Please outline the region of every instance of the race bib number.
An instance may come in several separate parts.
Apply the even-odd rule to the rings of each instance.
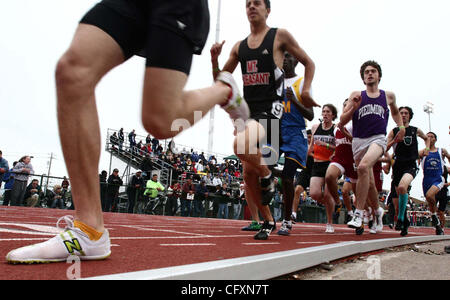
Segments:
[[[283,114],[284,107],[282,103],[277,101],[272,103],[272,110],[271,112],[276,118],[281,119],[281,118]]]
[[[187,199],[189,200],[193,200],[194,198],[194,194],[187,194]]]

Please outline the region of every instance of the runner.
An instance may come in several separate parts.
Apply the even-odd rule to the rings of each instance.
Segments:
[[[284,109],[284,113],[281,120],[281,136],[282,144],[280,150],[284,153],[285,161],[283,170],[281,175],[282,181],[284,217],[281,227],[277,233],[280,235],[289,235],[292,228],[292,221],[291,219],[294,194],[294,178],[298,168],[304,168],[306,165],[306,160],[308,148],[308,144],[306,128],[306,120],[312,121],[314,117],[314,112],[312,108],[305,108],[302,103],[301,94],[303,86],[303,77],[296,74],[295,69],[298,62],[293,56],[286,52],[285,54],[283,67],[285,74],[285,84],[286,98],[283,102]]]
[[[440,223],[443,234],[445,234],[446,217],[445,215],[447,204],[449,203],[450,197],[450,190],[448,187],[448,180],[449,168],[446,166],[444,166],[444,172],[443,177],[446,184],[436,195],[435,197],[437,204],[437,213]]]
[[[240,62],[244,86],[244,95],[250,107],[251,119],[245,124],[241,122],[235,122],[236,136],[234,143],[234,152],[242,160],[247,202],[255,202],[264,221],[262,229],[253,237],[258,240],[266,240],[276,226],[268,205],[272,199],[274,189],[273,184],[274,177],[269,166],[278,163],[280,141],[279,140],[280,119],[284,110],[281,103],[283,99],[283,73],[282,69],[285,51],[291,53],[305,68],[305,74],[303,88],[301,95],[305,107],[317,106],[310,94],[311,85],[315,70],[315,64],[287,30],[279,28],[270,28],[267,24],[267,19],[271,11],[269,0],[246,0],[246,11],[250,26],[250,35],[245,39],[236,43],[222,70],[232,73]],[[211,56],[214,79],[220,72],[218,58],[221,52],[224,42],[215,44],[211,49]],[[265,152],[263,157],[262,150]]]
[[[394,144],[394,139],[400,129],[397,127],[390,131],[388,135],[387,151],[393,145],[395,163],[392,167],[393,173],[393,181],[398,197],[393,197],[394,204],[397,212],[397,228],[401,228],[401,235],[404,236],[407,234],[409,223],[406,212],[406,208],[409,198],[408,189],[418,172],[417,161],[419,157],[418,150],[418,136],[424,140],[426,145],[426,149],[429,149],[429,143],[427,135],[425,135],[421,129],[410,125],[412,119],[414,114],[412,109],[406,106],[404,107],[400,107],[399,110],[405,129],[405,135],[403,141]],[[425,150],[424,155],[427,154]]]
[[[204,0],[145,1],[133,0],[104,0],[96,5],[81,19],[69,48],[58,62],[56,69],[57,109],[60,138],[66,165],[71,182],[73,199],[75,207],[75,218],[66,218],[67,227],[63,233],[43,243],[11,251],[6,258],[10,263],[33,263],[65,261],[71,255],[77,255],[84,260],[100,260],[110,256],[111,252],[109,233],[104,224],[100,200],[100,188],[97,174],[101,148],[100,128],[95,96],[95,89],[98,83],[110,70],[123,63],[136,54],[145,54],[146,64],[143,87],[142,122],[146,130],[158,139],[171,138],[180,132],[171,130],[173,121],[184,118],[191,124],[195,122],[194,111],[201,111],[204,115],[218,103],[230,114],[231,119],[248,119],[248,108],[245,102],[240,96],[231,74],[223,72],[217,76],[217,82],[212,86],[204,89],[192,91],[184,91],[194,54],[200,54],[206,42],[209,30],[209,16],[208,1]]]
[[[350,180],[352,190],[356,190],[357,173],[355,169],[351,144],[352,146],[352,129],[351,122],[345,126],[343,131],[336,127],[334,133],[336,146],[333,158],[326,172],[325,179],[326,184],[329,194],[333,198],[335,205],[339,209],[335,212],[339,214],[342,204],[339,198],[338,187],[337,180],[343,175]],[[348,212],[352,212],[352,207],[348,195],[344,198],[343,194],[344,203]],[[343,104],[343,108],[344,110],[349,100],[346,99]],[[334,232],[331,225],[330,232]]]
[[[392,117],[400,129],[396,137],[395,142],[402,141],[405,131],[399,111],[396,104],[396,98],[394,93],[379,89],[379,85],[382,75],[382,70],[378,63],[371,61],[367,61],[361,66],[360,73],[362,79],[366,87],[366,91],[357,91],[352,93],[349,98],[350,102],[340,119],[338,126],[341,130],[350,120],[353,120],[353,139],[352,146],[354,158],[357,168],[358,179],[357,183],[356,194],[357,203],[354,216],[348,224],[350,228],[355,228],[357,234],[362,234],[364,230],[363,223],[363,213],[367,199],[369,200],[369,204],[374,210],[377,217],[377,230],[383,230],[382,218],[384,210],[379,207],[378,194],[375,184],[373,171],[373,167],[386,150],[386,132],[388,121],[390,108]]]
[[[442,235],[443,231],[441,227],[440,221],[437,215],[436,195],[440,190],[449,185],[445,180],[443,176],[445,167],[444,158],[445,157],[450,160],[450,155],[446,149],[436,147],[437,135],[432,132],[427,133],[427,134],[430,145],[429,149],[424,149],[420,150],[419,155],[423,172],[423,192],[428,204],[432,220],[432,224],[436,229],[436,235]]]
[[[291,219],[294,223],[297,219],[297,211],[299,206],[300,196],[303,195],[306,200],[306,192],[310,185],[311,172],[314,162],[313,152],[309,150],[309,145],[308,150],[306,163],[306,167],[297,174],[296,184],[294,198],[293,202]],[[312,134],[310,129],[308,129],[307,132],[308,145],[312,144],[311,143],[311,138]]]
[[[311,198],[320,203],[324,204],[326,208],[327,218],[326,233],[334,233],[334,229],[332,225],[333,221],[333,214],[335,207],[334,201],[328,190],[328,188],[325,183],[325,176],[336,146],[334,133],[335,129],[335,124],[332,123],[337,117],[337,109],[331,104],[325,104],[322,109],[322,117],[323,119],[321,123],[313,125],[311,143],[308,151],[314,151],[314,163],[312,169],[310,187],[310,194]]]

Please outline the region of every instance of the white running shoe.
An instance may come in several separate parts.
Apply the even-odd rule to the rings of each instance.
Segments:
[[[356,229],[359,228],[361,228],[363,224],[363,220],[359,213],[354,213],[353,217],[351,221],[347,223],[348,227]]]
[[[220,81],[231,87],[232,91],[232,95],[227,104],[221,107],[229,113],[231,119],[234,120],[240,119],[246,122],[250,117],[250,111],[247,103],[244,98],[242,98],[239,92],[239,89],[231,73],[224,71],[218,74],[218,76],[216,80]]]
[[[372,220],[372,211],[370,207],[369,206],[369,210],[364,210],[364,218],[363,220],[366,225],[370,223],[368,222]]]
[[[333,233],[335,232],[334,227],[330,224],[326,224],[326,228],[325,233]]]
[[[379,207],[377,212],[376,213],[376,223],[377,221],[376,230],[378,232],[382,232],[383,230],[383,221],[384,209],[381,207]]]
[[[376,222],[372,222],[372,225],[369,231],[370,234],[376,234],[377,232],[377,227],[375,223]]]
[[[81,260],[103,260],[111,255],[109,232],[105,230],[99,241],[91,241],[85,233],[73,225],[73,220],[71,216],[66,216],[59,219],[57,223],[57,228],[62,218],[67,224],[66,229],[54,237],[44,242],[16,249],[9,252],[6,257],[7,262],[15,264],[20,263],[25,263],[29,264],[36,263],[40,263],[61,262],[66,261],[68,257],[74,255],[78,256]]]

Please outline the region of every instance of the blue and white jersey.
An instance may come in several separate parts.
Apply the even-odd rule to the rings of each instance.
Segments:
[[[442,176],[444,172],[444,168],[445,164],[443,160],[442,152],[441,148],[440,150],[438,147],[436,152],[430,152],[427,156],[422,159],[421,166],[423,170],[423,173],[424,177],[433,177],[437,178]]]
[[[281,121],[281,138],[282,142],[280,148],[281,152],[285,153],[285,158],[293,160],[303,168],[306,167],[306,164],[308,145],[306,129],[306,122],[307,122],[302,114],[292,102],[288,100],[285,92],[285,96],[283,101],[284,111]],[[299,76],[291,78],[285,78],[285,88],[292,88],[295,98],[302,103],[301,94],[303,87],[303,77]]]
[[[443,176],[444,170],[445,165],[443,159],[442,151],[438,148],[436,152],[430,152],[427,156],[423,158],[421,164],[423,171],[423,183],[422,181],[423,194],[426,195],[429,190],[432,186],[436,186],[440,191],[444,187],[445,181]]]

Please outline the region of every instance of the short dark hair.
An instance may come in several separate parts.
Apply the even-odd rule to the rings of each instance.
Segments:
[[[403,109],[404,109],[408,110],[410,116],[409,120],[410,120],[412,119],[414,114],[412,108],[411,108],[407,106],[403,106],[399,108],[399,111]]]
[[[436,140],[437,140],[437,136],[433,131],[432,133],[431,131],[426,134],[428,135],[429,134],[433,134]]]
[[[337,108],[332,104],[326,104],[322,106],[324,107],[322,108],[328,107],[331,111],[334,116],[333,118],[333,122],[337,117]]]
[[[377,69],[379,74],[380,80],[381,80],[382,75],[382,71],[381,67],[376,61],[370,60],[368,61],[367,61],[361,66],[360,70],[360,74],[363,81],[364,81],[364,73],[365,69],[369,66],[371,66]]]
[[[265,4],[266,8],[270,9],[271,7],[271,5],[270,0],[265,0],[263,1]],[[246,0],[246,4],[247,4],[247,0]]]

